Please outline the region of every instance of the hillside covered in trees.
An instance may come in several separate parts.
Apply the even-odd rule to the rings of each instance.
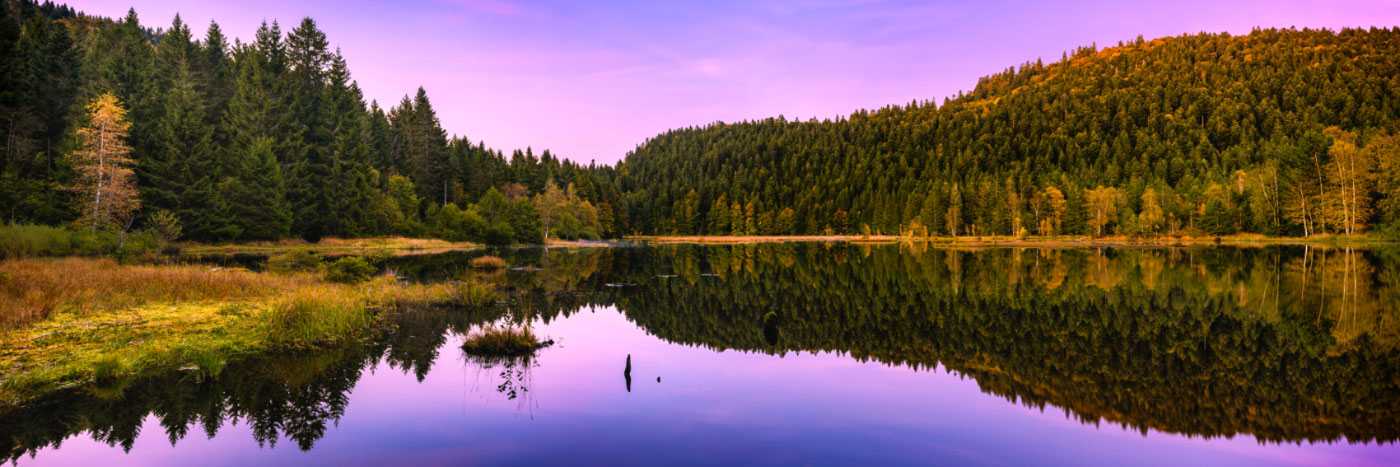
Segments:
[[[1250,232],[1292,236],[1373,231],[1400,232],[1400,28],[1361,30],[1257,30],[1248,35],[1204,34],[1127,42],[1111,48],[1084,47],[1049,65],[1038,60],[981,79],[973,91],[942,102],[916,102],[825,121],[789,121],[782,118],[672,130],[640,144],[617,168],[617,185],[629,197],[625,222],[632,231],[654,234],[741,234],[902,233],[956,235],[1072,234],[1145,236]]]
[[[421,88],[389,108],[365,101],[344,59],[310,17],[285,34],[278,23],[264,23],[251,43],[231,42],[214,23],[200,40],[178,16],[164,29],[143,27],[134,10],[121,20],[88,17],[66,6],[22,0],[0,0],[0,129],[4,135],[0,198],[5,223],[66,224],[125,231],[174,221],[185,238],[204,241],[266,240],[290,237],[407,235],[502,243],[539,243],[549,234],[575,239],[613,235],[613,204],[621,196],[593,176],[608,169],[582,167],[544,151],[518,150],[509,155],[457,136],[450,137],[440,125],[426,91]]]

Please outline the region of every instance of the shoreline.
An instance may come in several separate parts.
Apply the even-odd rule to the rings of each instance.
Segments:
[[[1311,237],[1272,237],[1260,235],[1246,234],[1216,237],[1161,237],[1153,238],[1069,236],[1026,237],[996,236],[922,237],[887,235],[745,236],[628,236],[624,239],[657,244],[745,244],[814,242],[872,244],[890,244],[901,243],[922,244],[934,247],[1037,247],[1065,248],[1082,247],[1174,247],[1197,246],[1259,246],[1282,245],[1335,246],[1372,246],[1394,244],[1398,242],[1369,235],[1322,235]]]
[[[327,238],[314,244],[300,239],[288,239],[248,243],[213,244],[187,243],[181,245],[181,255],[222,254],[271,254],[303,251],[337,253],[359,253],[379,251],[389,251],[398,254],[423,254],[486,249],[494,246],[468,242],[455,242],[428,238],[389,237],[385,238],[363,238],[353,239]],[[576,241],[551,239],[542,244],[518,244],[503,246],[507,248],[578,248],[614,246],[612,241]]]
[[[1123,236],[1037,236],[1017,237],[1002,235],[945,237],[923,237],[888,235],[778,235],[762,236],[656,235],[634,235],[612,240],[588,241],[550,240],[542,244],[514,244],[503,248],[611,248],[630,242],[646,245],[686,244],[723,245],[815,242],[865,244],[917,244],[933,247],[1023,247],[1030,248],[1227,246],[1246,247],[1281,245],[1294,245],[1328,247],[1365,247],[1396,244],[1400,242],[1369,234],[1357,235],[1319,235],[1311,237],[1275,237],[1253,234],[1239,234],[1226,236],[1136,238]],[[299,239],[215,245],[193,243],[182,245],[181,254],[190,255],[217,254],[275,254],[301,251],[350,254],[384,251],[397,255],[410,254],[427,254],[486,249],[493,246],[467,242],[452,242],[444,240],[391,237],[354,239],[328,238],[314,244]]]
[[[0,413],[21,402],[65,388],[119,386],[122,380],[150,372],[177,369],[198,377],[217,373],[229,362],[249,355],[316,349],[369,336],[379,327],[382,313],[439,306],[484,307],[497,300],[495,292],[476,280],[423,284],[402,284],[391,276],[380,274],[351,283],[333,281],[318,271],[261,272],[190,265],[122,265],[105,258],[40,258],[0,260],[0,277],[16,278],[2,298],[13,301],[0,309]]]

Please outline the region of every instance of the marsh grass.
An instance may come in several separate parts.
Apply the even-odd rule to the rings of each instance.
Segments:
[[[95,311],[137,307],[154,302],[178,302],[198,300],[230,301],[261,297],[316,283],[315,277],[262,275],[243,270],[229,270],[196,265],[154,265],[124,266],[110,259],[64,258],[60,259],[19,259],[0,262],[0,330],[17,328],[48,317],[59,311],[71,311],[80,315]]]
[[[382,312],[446,306],[480,306],[496,300],[492,289],[474,282],[405,286],[386,274],[354,286],[331,283],[312,273],[268,274],[194,266],[121,266],[108,259],[67,258],[0,261],[0,394],[0,406],[58,388],[80,386],[119,392],[124,378],[159,368],[185,369],[199,378],[217,375],[230,360],[248,354],[306,349],[372,336]]]
[[[488,326],[466,337],[462,345],[463,350],[470,355],[482,357],[520,357],[534,354],[538,350],[553,344],[553,340],[540,341],[529,327],[517,329],[509,327],[495,326]]]
[[[473,268],[483,270],[493,270],[502,269],[507,267],[506,261],[498,257],[488,255],[474,258],[470,260],[470,266]]]

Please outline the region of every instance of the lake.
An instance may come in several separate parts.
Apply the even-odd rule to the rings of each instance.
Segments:
[[[230,364],[214,378],[175,370],[54,395],[0,417],[0,438],[18,442],[1,450],[20,465],[279,464],[973,464],[1132,465],[1237,464],[1385,465],[1400,460],[1400,249],[1276,247],[938,249],[917,244],[777,243],[490,251],[517,268],[483,275],[508,297],[487,310],[432,309],[393,314],[374,341],[302,354],[262,356]],[[527,324],[556,343],[525,360],[489,360],[467,355],[460,348],[464,335],[489,324]],[[409,282],[461,278],[477,251],[393,257],[387,267]],[[262,257],[240,256],[196,259],[258,268]]]

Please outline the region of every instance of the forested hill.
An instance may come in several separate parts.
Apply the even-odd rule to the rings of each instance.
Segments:
[[[646,141],[617,166],[617,185],[628,195],[627,226],[634,231],[659,234],[796,234],[924,231],[949,235],[1034,233],[1156,235],[1182,232],[1220,234],[1244,231],[1283,235],[1400,230],[1400,124],[1400,28],[1361,30],[1257,30],[1248,35],[1199,34],[1126,43],[1103,49],[1084,47],[1052,64],[1028,63],[982,79],[973,91],[942,103],[917,102],[829,121],[786,121],[782,118],[672,130]]]

